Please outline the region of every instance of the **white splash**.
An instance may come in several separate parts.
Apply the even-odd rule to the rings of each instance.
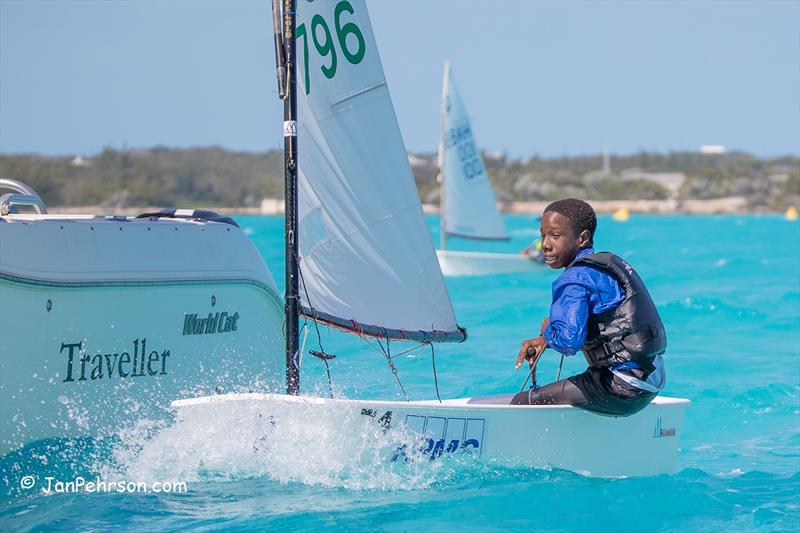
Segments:
[[[85,431],[88,431],[91,419],[89,411],[78,402],[64,395],[62,395],[57,398],[59,403],[64,406],[68,420],[74,423],[79,428]]]
[[[154,426],[142,425],[119,437],[125,444],[115,450],[115,458],[125,477],[139,481],[158,481],[169,480],[189,482],[265,477],[284,483],[294,482],[312,485],[360,490],[400,490],[423,489],[451,477],[462,462],[475,462],[468,457],[431,461],[429,456],[419,453],[397,454],[404,443],[408,450],[416,449],[418,437],[401,426],[387,429],[370,416],[359,416],[356,412],[322,404],[275,404],[266,415],[262,408],[243,402],[233,406],[229,403],[218,408],[206,406],[202,409],[181,408],[174,426],[160,428],[153,434]]]
[[[719,477],[730,478],[737,477],[742,475],[746,472],[738,468],[733,468],[730,472],[726,473],[721,472],[717,474]]]

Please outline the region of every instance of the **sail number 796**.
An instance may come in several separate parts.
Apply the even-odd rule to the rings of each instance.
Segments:
[[[334,26],[336,37],[341,53],[348,62],[355,65],[363,60],[365,53],[365,40],[361,31],[357,24],[350,22],[343,24],[341,20],[343,13],[355,14],[354,9],[348,0],[342,0],[335,5],[334,12]],[[336,75],[338,57],[334,40],[329,26],[321,14],[315,14],[311,20],[310,27],[311,40],[316,51],[322,58],[329,57],[329,64],[324,64],[319,68],[327,79],[331,79]],[[311,87],[309,69],[309,58],[308,33],[304,22],[296,27],[296,37],[299,41],[302,37],[303,49],[305,84],[305,94],[309,95]],[[355,45],[354,50],[348,48],[348,35],[354,36],[349,41],[351,45]]]

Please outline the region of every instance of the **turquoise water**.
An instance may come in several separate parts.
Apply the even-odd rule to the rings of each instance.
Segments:
[[[143,422],[117,440],[42,443],[0,459],[0,530],[61,529],[117,529],[149,531],[181,528],[259,530],[336,528],[346,530],[416,531],[420,530],[663,531],[800,531],[800,225],[775,216],[634,216],[625,224],[601,216],[595,247],[624,255],[643,276],[662,314],[669,334],[667,395],[689,398],[676,474],[648,478],[594,479],[563,471],[500,468],[486,462],[450,459],[407,465],[386,465],[365,454],[352,458],[338,452],[334,442],[345,437],[333,430],[316,434],[320,446],[307,450],[302,434],[285,444],[304,453],[267,462],[250,450],[237,449],[235,441],[220,443],[215,455],[198,464],[167,452],[204,437],[199,430]],[[471,278],[448,278],[447,283],[460,324],[468,328],[471,338],[466,344],[436,347],[436,366],[442,398],[518,391],[524,376],[512,368],[521,339],[533,336],[549,307],[550,283],[557,273],[544,267],[532,274]],[[322,328],[324,348],[339,356],[331,365],[336,393],[357,398],[403,398],[383,358],[355,339]],[[155,478],[167,475],[187,481],[187,494],[61,494],[46,496],[19,489],[21,475],[62,478],[118,475],[128,479]],[[239,222],[261,251],[282,290],[282,219],[275,217],[239,217]],[[426,347],[396,359],[400,379],[411,399],[435,398],[430,352]],[[537,236],[531,217],[508,216],[512,243],[452,242],[453,249],[515,252]],[[326,394],[328,385],[322,362],[308,357],[303,368],[302,390]],[[549,352],[539,366],[540,383],[555,377],[559,358]],[[582,370],[581,358],[568,358],[563,371],[573,373]],[[429,217],[431,231],[438,231],[438,218]],[[625,459],[625,443],[620,441],[620,461]]]

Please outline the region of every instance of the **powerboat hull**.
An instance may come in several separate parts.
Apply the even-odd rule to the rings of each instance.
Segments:
[[[163,418],[170,401],[183,394],[208,394],[217,391],[279,390],[285,366],[280,355],[283,345],[283,304],[265,264],[248,237],[234,225],[187,219],[33,215],[7,215],[0,220],[0,455],[39,439],[92,436],[114,433],[141,420]]]

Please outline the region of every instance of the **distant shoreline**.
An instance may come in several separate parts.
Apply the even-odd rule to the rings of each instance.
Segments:
[[[586,199],[601,213],[609,213],[624,207],[632,213],[784,213],[788,207],[800,208],[800,159],[793,157],[760,159],[745,153],[706,154],[691,152],[648,153],[644,152],[628,156],[610,156],[605,161],[601,154],[576,157],[513,159],[501,155],[483,154],[492,188],[503,212],[533,215],[540,213],[547,202],[538,200],[572,197]],[[189,208],[208,208],[228,214],[280,214],[282,210],[284,179],[284,155],[282,150],[271,150],[261,153],[235,153],[219,148],[177,149],[154,147],[148,149],[126,150],[107,149],[93,157],[47,157],[31,155],[0,155],[0,176],[18,180],[34,188],[50,206],[88,206],[57,209],[69,213],[94,213],[137,214],[144,211],[139,206],[163,206]],[[436,154],[407,154],[417,192],[428,213],[436,213],[442,190],[437,182],[438,169]]]
[[[748,209],[746,198],[739,196],[704,200],[684,200],[680,202],[673,200],[642,200],[588,201],[597,212],[603,214],[613,213],[619,209],[626,208],[633,214],[698,214],[702,215],[721,214],[782,214],[782,211],[764,209],[760,210]],[[49,208],[50,214],[137,215],[146,212],[151,212],[160,208],[146,207],[68,206],[57,206]],[[283,215],[283,200],[269,199],[259,207],[218,207],[196,206],[197,209],[207,209],[228,215]],[[508,214],[539,215],[550,202],[544,201],[502,202],[499,207],[502,212]],[[436,214],[440,211],[437,204],[423,204],[423,209],[426,214]]]

